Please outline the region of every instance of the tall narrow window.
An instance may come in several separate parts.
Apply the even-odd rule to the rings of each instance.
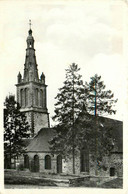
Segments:
[[[28,155],[24,155],[24,168],[29,168],[29,156]]]
[[[36,87],[35,92],[35,105],[38,106],[38,89]]]
[[[44,91],[40,90],[40,106],[43,107],[43,92]]]
[[[20,102],[21,108],[23,103],[22,100],[22,88],[20,91]]]
[[[57,173],[62,173],[62,157],[63,156],[59,155],[57,157]]]
[[[45,158],[45,169],[51,169],[51,157],[48,155],[46,155]]]
[[[39,166],[40,168],[39,163],[39,157],[40,156],[36,155],[34,157],[34,172],[39,172]]]
[[[22,108],[24,105],[24,90],[22,88],[20,91],[20,102]]]
[[[28,104],[28,88],[25,88],[25,106],[29,105]]]

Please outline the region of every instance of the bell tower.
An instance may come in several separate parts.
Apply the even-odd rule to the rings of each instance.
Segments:
[[[31,22],[30,20],[30,28],[28,32],[28,36],[26,41],[27,43],[26,54],[24,68],[24,70],[23,79],[20,71],[17,77],[17,82],[16,86],[17,90],[17,101],[20,103],[21,107],[21,112],[25,113],[27,117],[27,120],[31,128],[31,130],[32,136],[36,134],[42,128],[46,128],[50,127],[49,120],[49,115],[47,107],[47,86],[45,83],[45,76],[43,72],[40,77],[39,79],[37,64],[34,46],[34,39],[32,35]]]

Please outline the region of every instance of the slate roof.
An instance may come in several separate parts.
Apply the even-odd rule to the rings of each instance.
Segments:
[[[53,137],[54,133],[53,129],[51,128],[42,128],[38,133],[31,141],[29,145],[27,146],[26,151],[31,152],[48,152],[50,151],[49,147],[49,143],[48,143],[51,138]]]

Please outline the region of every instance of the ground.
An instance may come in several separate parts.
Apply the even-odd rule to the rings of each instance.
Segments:
[[[49,174],[39,173],[34,173],[22,171],[10,170],[5,170],[5,188],[11,188],[9,189],[20,188],[39,188],[39,189],[51,187],[57,188],[62,187],[85,187],[111,188],[122,188],[123,182],[123,178],[109,177],[107,179],[102,177],[102,179],[97,177],[84,176],[68,175]]]

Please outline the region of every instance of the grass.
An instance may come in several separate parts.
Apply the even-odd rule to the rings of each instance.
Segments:
[[[63,185],[63,186],[74,187],[82,187],[101,188],[122,188],[123,186],[123,179],[121,178],[116,178],[99,185],[99,183],[97,180],[97,179],[92,181],[92,180],[90,181],[89,177],[86,177],[84,180],[78,176],[79,177],[74,177],[70,175],[63,176],[61,175],[56,174],[56,175],[40,173],[34,173],[22,171],[10,170],[6,170],[4,175],[5,184],[20,185],[30,185],[47,186],[51,186],[55,187]],[[66,183],[66,186],[64,180],[66,179],[69,180],[70,184],[68,183]],[[59,185],[58,185],[57,181],[60,180],[59,182],[63,184]]]
[[[115,179],[110,181],[103,184],[102,183],[102,188],[123,188],[123,179],[119,178],[117,178]]]

